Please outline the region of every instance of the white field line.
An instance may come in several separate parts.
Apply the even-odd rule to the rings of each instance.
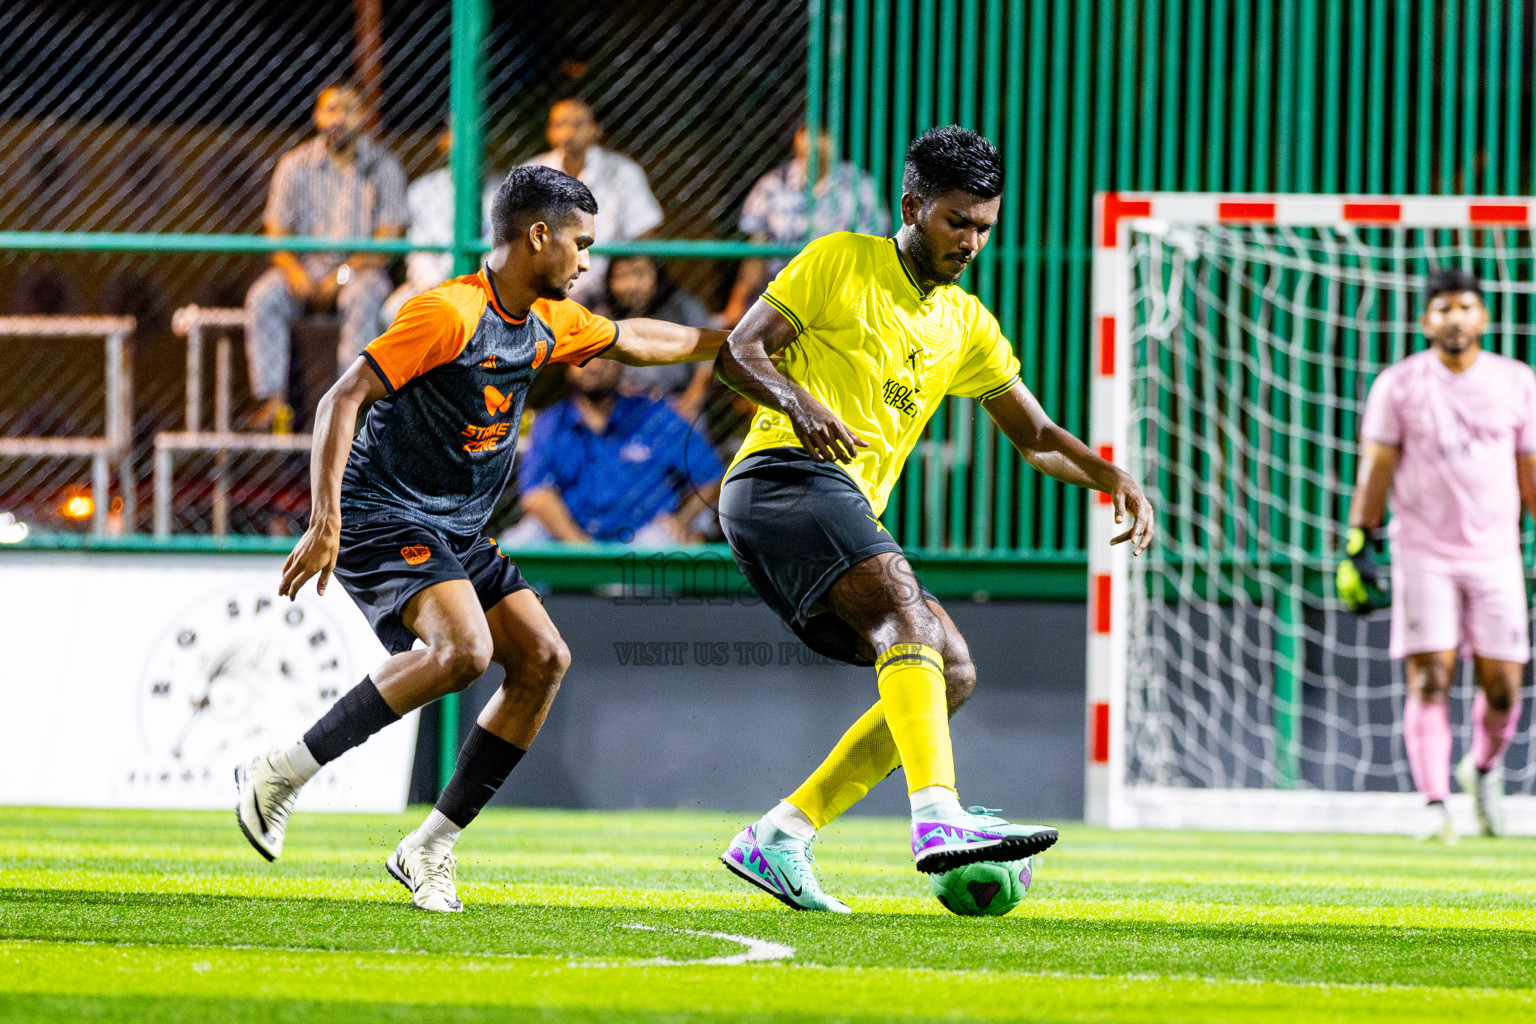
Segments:
[[[596,963],[588,961],[574,961],[569,966],[596,967],[730,965],[793,959],[796,948],[783,944],[751,937],[720,932],[665,928],[639,923],[618,925],[625,929],[645,931],[668,931],[738,943],[746,948],[741,952],[731,955],[699,959],[679,960],[667,958],[658,958],[610,963]]]
[[[613,961],[589,960],[555,954],[537,954],[506,952],[470,952],[446,955],[466,960],[489,959],[493,960],[566,959],[568,968],[624,968],[654,966],[670,966],[740,965],[793,959],[796,951],[794,947],[748,936],[720,932],[658,927],[639,923],[618,925],[629,930],[668,932],[737,943],[745,947],[741,952],[728,955],[695,959],[649,958],[629,958]],[[340,955],[432,956],[429,951],[400,948],[365,950],[341,950],[299,946],[251,944],[173,943],[22,938],[0,938],[0,948],[9,945],[43,945],[96,946],[122,948],[160,948],[192,950],[246,951],[301,954]],[[194,971],[208,969],[204,964],[193,964]]]

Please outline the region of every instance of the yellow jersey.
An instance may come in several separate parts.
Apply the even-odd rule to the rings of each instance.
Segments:
[[[900,259],[894,239],[844,232],[813,240],[770,284],[762,297],[787,318],[798,334],[785,350],[778,370],[820,400],[869,446],[842,467],[855,479],[877,515],[882,513],[905,462],[943,398],[951,394],[985,401],[1010,389],[1019,376],[1018,358],[993,317],[975,297],[954,285],[941,286],[924,296]],[[731,469],[747,455],[770,448],[801,446],[787,415],[761,407]]]

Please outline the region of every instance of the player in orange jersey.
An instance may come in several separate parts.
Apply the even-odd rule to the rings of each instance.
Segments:
[[[239,824],[256,850],[269,860],[280,856],[287,819],[300,788],[319,768],[413,709],[471,685],[495,660],[507,674],[462,748],[452,779],[426,821],[400,843],[385,865],[423,910],[458,911],[452,845],[517,764],[542,725],[570,659],[566,645],[519,571],[481,532],[512,472],[518,423],[529,385],[538,369],[552,360],[580,365],[595,357],[644,366],[711,358],[725,333],[642,319],[613,323],[565,297],[574,280],[589,268],[597,202],[584,184],[551,167],[522,167],[511,172],[498,190],[491,214],[495,247],[481,272],[454,279],[411,300],[322,400],[317,411],[312,464],[313,509],[309,528],[285,563],[280,593],[291,598],[314,576],[322,593],[333,572],[367,616],[392,657],[343,697],[293,747],[259,756],[237,769]],[[354,423],[367,410],[355,440]]]

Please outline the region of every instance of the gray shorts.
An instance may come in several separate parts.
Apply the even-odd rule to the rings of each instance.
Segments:
[[[879,553],[903,551],[878,520],[862,491],[845,471],[833,464],[815,461],[801,448],[768,449],[745,457],[725,478],[719,501],[720,524],[738,567],[759,596],[814,652],[855,665],[873,664],[859,652],[859,638],[853,629],[820,603],[834,582],[850,567]],[[932,595],[922,588],[922,597],[933,601]]]

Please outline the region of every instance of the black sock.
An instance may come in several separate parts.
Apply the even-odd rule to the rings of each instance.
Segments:
[[[347,693],[304,734],[303,741],[318,764],[324,765],[362,743],[376,732],[401,718],[385,702],[371,678],[366,676],[359,684]]]
[[[489,801],[524,755],[525,750],[493,734],[476,724],[460,751],[452,777],[436,803],[436,809],[460,828],[467,827]]]

